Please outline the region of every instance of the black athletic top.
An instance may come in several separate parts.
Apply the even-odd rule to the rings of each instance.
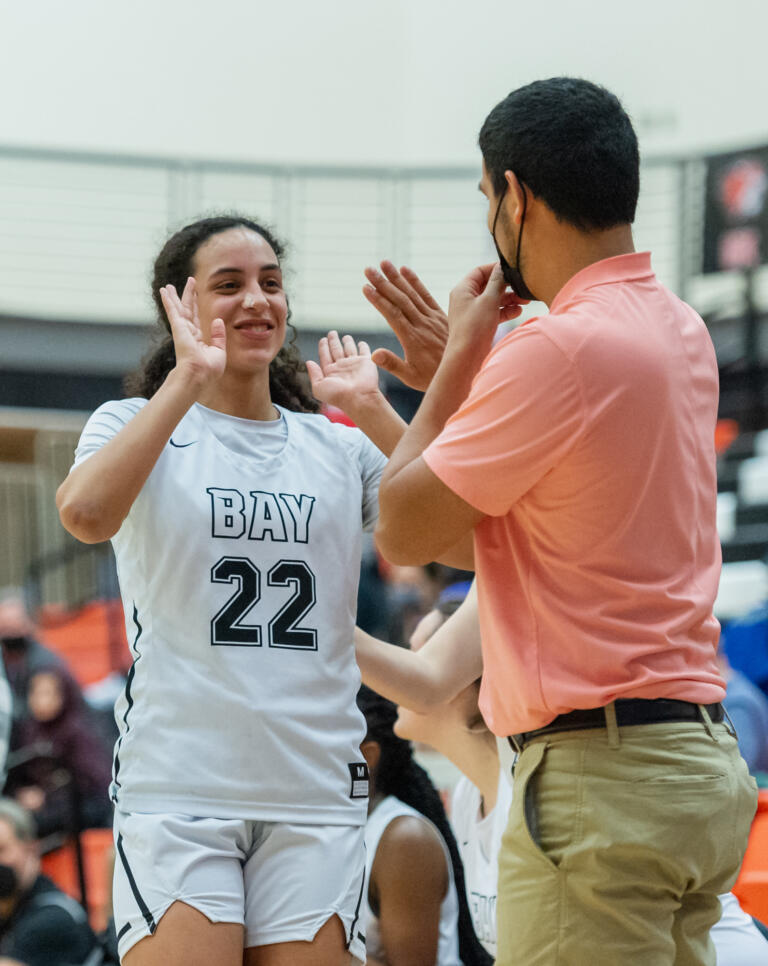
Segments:
[[[81,966],[96,958],[97,940],[88,923],[86,914],[78,903],[62,892],[47,878],[40,875],[18,905],[10,919],[0,924],[0,954],[18,960],[28,966]]]

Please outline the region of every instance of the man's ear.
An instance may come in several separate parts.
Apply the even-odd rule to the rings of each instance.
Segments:
[[[377,741],[370,739],[366,739],[360,744],[360,749],[367,764],[371,778],[375,775],[379,762],[381,754],[381,748]]]
[[[505,170],[505,177],[508,187],[503,203],[506,206],[507,214],[512,222],[519,225],[522,219],[525,200],[525,190],[513,171]]]

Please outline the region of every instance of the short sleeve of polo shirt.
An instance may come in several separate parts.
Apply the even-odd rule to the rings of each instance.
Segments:
[[[576,367],[564,350],[532,323],[527,323],[500,341],[490,352],[474,381],[469,396],[423,455],[428,466],[450,489],[472,506],[489,516],[502,516],[564,457],[577,440],[584,422],[584,399]]]

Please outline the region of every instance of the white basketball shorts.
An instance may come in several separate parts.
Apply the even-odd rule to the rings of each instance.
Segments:
[[[126,813],[115,810],[115,869],[113,891],[113,908],[121,959],[135,943],[154,932],[158,923],[173,902],[180,901],[194,907],[213,922],[231,922],[245,925],[245,948],[290,941],[311,941],[324,923],[335,913],[344,927],[349,951],[363,963],[365,959],[365,939],[360,919],[365,867],[364,826],[327,826],[192,817],[174,814]]]

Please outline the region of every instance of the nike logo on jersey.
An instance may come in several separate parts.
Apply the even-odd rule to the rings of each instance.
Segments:
[[[174,442],[173,437],[169,441],[171,446],[178,448],[185,448],[189,446],[193,445],[198,441],[192,441],[187,443],[181,444]]]

